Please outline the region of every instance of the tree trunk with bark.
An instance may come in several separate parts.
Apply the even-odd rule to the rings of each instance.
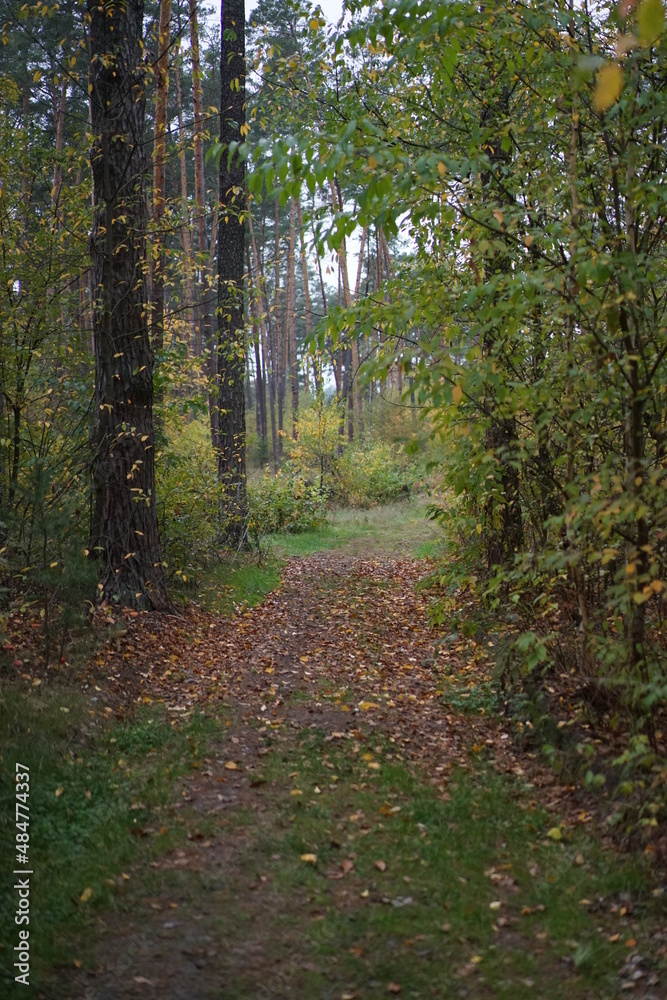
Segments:
[[[180,71],[180,44],[176,52],[175,68],[175,87],[177,102],[179,141],[180,192],[182,223],[180,229],[180,240],[184,258],[184,317],[191,328],[191,348],[193,356],[201,356],[202,346],[199,337],[195,306],[194,278],[195,274],[193,234],[190,223],[186,150],[184,135],[182,93]]]
[[[292,406],[292,420],[293,426],[292,435],[295,441],[298,435],[299,369],[297,353],[296,330],[295,279],[296,209],[295,199],[292,197],[290,204],[290,220],[287,265],[286,326],[286,338],[289,355],[289,365]]]
[[[243,292],[245,232],[245,164],[235,155],[230,157],[228,149],[231,142],[243,142],[245,127],[245,13],[243,0],[223,0],[221,17],[222,33],[221,62],[221,107],[220,212],[218,266],[218,382],[219,441],[218,466],[219,479],[226,489],[223,530],[226,541],[238,548],[244,544],[247,532],[248,510],[246,484],[246,426],[244,389],[245,359],[244,301]]]
[[[144,281],[147,209],[145,191],[146,165],[144,151],[145,84],[142,57],[143,1],[131,0],[108,9],[88,0],[91,39],[90,92],[93,147],[91,152],[95,214],[91,252],[95,297],[94,314],[96,383],[92,465],[94,500],[90,552],[99,562],[98,597],[124,604],[166,608],[169,604],[163,570],[154,491],[153,360],[149,337]]]
[[[153,219],[154,227],[152,253],[152,306],[151,327],[152,343],[154,351],[162,350],[164,339],[164,311],[165,289],[164,274],[165,262],[164,241],[161,229],[164,220],[166,193],[166,134],[169,79],[169,55],[171,19],[171,0],[161,0],[159,21],[158,42],[157,76],[155,106],[153,169]]]

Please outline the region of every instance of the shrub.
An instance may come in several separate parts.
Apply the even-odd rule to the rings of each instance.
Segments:
[[[250,512],[249,530],[252,537],[258,539],[261,535],[278,532],[298,532],[316,528],[326,522],[326,499],[324,493],[316,486],[309,483],[297,472],[290,470],[280,470],[272,478],[268,468],[256,482],[248,485],[248,493]]]
[[[210,443],[209,430],[204,417],[188,423],[179,421],[166,429],[169,444],[156,464],[158,514],[163,553],[170,575],[206,565],[217,550],[220,532],[219,517],[225,488],[218,483],[215,459]]]
[[[395,446],[382,442],[369,442],[356,447],[348,446],[333,468],[334,496],[339,503],[348,506],[366,508],[408,496],[412,491],[416,477],[414,471],[407,463],[404,453]]]

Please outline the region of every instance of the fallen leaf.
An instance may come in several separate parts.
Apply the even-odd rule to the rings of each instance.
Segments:
[[[633,938],[629,938],[624,942],[625,946],[629,948],[633,948],[637,945],[637,941]]]
[[[64,792],[64,786],[60,786],[56,788],[55,793],[54,793],[56,798],[59,798]]]
[[[388,985],[387,990],[389,993],[396,994],[400,993],[402,988],[401,985],[395,982],[390,982]]]
[[[548,830],[546,836],[555,841],[562,841],[562,832],[559,827],[553,827]]]
[[[91,887],[86,887],[80,895],[79,900],[82,903],[87,903],[93,895],[93,891]]]
[[[312,853],[305,853],[300,856],[300,860],[305,863],[317,864],[317,855]]]
[[[226,761],[224,767],[228,770],[237,770],[239,769],[237,764],[233,761]]]
[[[375,860],[374,865],[379,871],[384,872],[387,868],[387,863],[383,860]]]

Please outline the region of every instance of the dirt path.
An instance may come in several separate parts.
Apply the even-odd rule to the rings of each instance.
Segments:
[[[154,824],[185,823],[188,841],[176,850],[157,857],[145,871],[131,871],[114,911],[99,914],[94,959],[71,980],[64,972],[56,995],[89,1000],[159,997],[161,1000],[364,1000],[393,994],[414,997],[574,997],[614,996],[599,984],[606,981],[604,969],[585,979],[585,962],[563,957],[563,944],[539,923],[545,909],[536,879],[557,883],[569,867],[563,846],[542,838],[540,847],[529,801],[517,809],[534,853],[534,869],[528,859],[511,860],[493,768],[523,777],[524,769],[500,724],[483,717],[457,716],[442,709],[442,683],[445,672],[466,671],[427,623],[427,598],[414,588],[424,571],[424,563],[403,559],[369,560],[331,552],[290,561],[281,587],[260,606],[228,622],[204,615],[176,620],[128,616],[127,632],[104,667],[108,674],[102,700],[118,710],[124,701],[163,702],[174,720],[194,711],[225,712],[227,738],[208,747],[200,764],[175,789],[173,802]],[[658,1000],[655,974],[640,951],[629,947],[612,960],[618,988],[639,970],[640,995]],[[612,938],[617,926],[634,939],[632,908],[608,922],[616,896],[596,919],[595,940]],[[556,805],[563,791],[547,772],[535,769],[543,803]],[[478,794],[471,794],[457,775],[481,766]],[[486,825],[481,845],[468,857],[465,843],[477,823]],[[574,899],[572,938],[580,938],[581,913],[587,909]],[[577,954],[581,940],[570,940],[564,952]],[[445,869],[432,851],[451,855]],[[517,872],[524,860],[527,866],[525,880]]]

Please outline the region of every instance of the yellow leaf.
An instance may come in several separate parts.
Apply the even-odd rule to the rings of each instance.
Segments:
[[[309,26],[312,31],[317,31],[319,27],[319,22],[317,18],[311,18],[309,21]]]
[[[238,770],[238,765],[233,761],[228,761],[224,764],[225,769],[232,770]]]
[[[458,382],[453,388],[452,393],[452,398],[454,403],[457,404],[459,403],[463,395],[463,391],[461,386]]]
[[[374,708],[378,708],[378,705],[372,702],[367,701],[363,701],[359,703],[359,708],[364,711],[367,711]]]
[[[294,797],[303,795],[303,791],[299,789],[295,789],[291,790],[290,795]]]
[[[378,161],[375,156],[371,155],[368,158],[367,162],[370,169],[375,169],[378,165]]]
[[[80,902],[85,903],[89,901],[92,896],[93,892],[92,887],[86,887],[83,891],[80,896]]]
[[[60,786],[56,788],[55,793],[55,797],[58,798],[64,793],[64,786]]]
[[[651,588],[653,592],[657,594],[662,592],[663,588],[663,584],[661,580],[655,580],[651,581]]]
[[[305,853],[300,856],[300,860],[305,863],[317,864],[317,855],[310,853]]]
[[[604,111],[616,102],[621,92],[623,80],[623,75],[619,65],[611,64],[602,68],[598,73],[595,91],[593,97],[593,104],[596,110],[600,111]]]
[[[547,837],[555,841],[562,841],[562,833],[559,827],[552,827],[547,833]]]
[[[439,174],[443,177],[446,175],[447,169],[445,164],[441,161],[439,161],[437,167]]]

